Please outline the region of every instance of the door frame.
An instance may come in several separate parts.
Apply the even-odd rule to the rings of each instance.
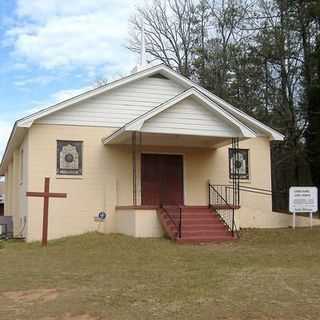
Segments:
[[[183,175],[182,177],[183,181],[182,182],[182,186],[183,190],[182,191],[183,201],[183,205],[185,205],[186,197],[186,167],[185,154],[184,152],[180,152],[154,151],[140,151],[138,155],[139,159],[139,163],[138,167],[139,167],[138,171],[139,171],[137,184],[139,185],[138,200],[138,202],[141,206],[142,202],[142,155],[144,154],[165,155],[172,155],[181,156],[182,158],[182,167],[183,165],[182,171]]]

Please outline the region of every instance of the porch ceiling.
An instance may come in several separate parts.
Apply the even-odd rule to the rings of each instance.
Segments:
[[[147,133],[141,133],[141,136],[138,132],[137,137],[137,144],[140,144],[144,146],[170,146],[200,148],[215,148],[230,144],[232,139],[228,137],[213,137],[190,135],[169,134]],[[113,145],[132,145],[132,132],[126,131],[121,134],[116,136],[106,144]]]

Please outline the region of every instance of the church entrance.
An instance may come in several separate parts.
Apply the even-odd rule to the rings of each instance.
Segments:
[[[183,159],[182,155],[156,154],[141,154],[141,195],[142,205],[183,205],[184,201],[183,176]]]

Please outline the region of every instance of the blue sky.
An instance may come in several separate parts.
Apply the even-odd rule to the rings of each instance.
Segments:
[[[106,79],[111,80],[129,72],[137,62],[138,58],[126,49],[129,33],[128,19],[135,11],[136,6],[145,2],[142,0],[0,0],[0,150],[1,157],[13,124],[15,120],[27,114],[76,94],[91,87],[100,79]]]

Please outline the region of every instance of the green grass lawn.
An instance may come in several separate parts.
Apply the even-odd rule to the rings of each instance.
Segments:
[[[177,245],[165,239],[135,239],[118,235],[89,234],[51,242],[46,249],[41,248],[39,243],[30,244],[9,242],[4,243],[0,252],[0,319],[48,320],[149,319],[320,319],[320,229],[315,227],[312,231],[308,229],[289,230],[259,230],[243,231],[241,240],[226,244],[199,246]]]

